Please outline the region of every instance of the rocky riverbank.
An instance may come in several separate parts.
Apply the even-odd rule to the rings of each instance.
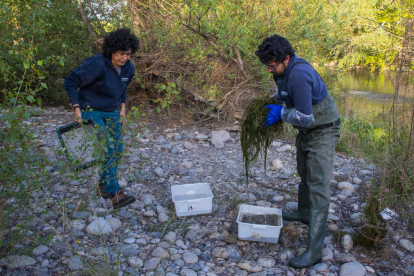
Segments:
[[[292,211],[297,208],[297,188],[300,180],[295,171],[295,148],[291,143],[273,142],[268,152],[267,171],[264,171],[263,160],[254,165],[251,171],[249,185],[246,184],[237,124],[223,129],[198,128],[185,126],[168,129],[146,122],[146,130],[137,137],[125,136],[125,142],[136,140],[136,145],[127,150],[120,166],[120,184],[128,194],[136,196],[138,200],[130,206],[114,211],[110,201],[97,196],[95,187],[98,177],[93,169],[83,171],[81,181],[73,180],[67,175],[61,175],[50,188],[33,193],[29,213],[34,216],[27,222],[27,236],[54,234],[53,240],[49,243],[37,246],[25,255],[11,255],[0,259],[0,275],[165,275],[169,276],[224,275],[254,276],[277,275],[338,275],[342,276],[375,275],[414,275],[414,249],[412,233],[405,232],[398,214],[388,213],[389,240],[380,251],[368,250],[353,245],[352,235],[357,232],[365,204],[366,188],[375,176],[375,167],[363,160],[337,154],[331,184],[331,201],[327,235],[324,242],[322,262],[307,269],[296,270],[288,266],[288,261],[305,250],[307,243],[307,226],[301,223],[283,221],[283,227],[278,244],[243,241],[238,239],[237,217],[239,204],[247,204]],[[171,186],[189,183],[209,183],[214,196],[212,213],[185,217],[176,217],[171,195]],[[57,160],[56,150],[59,144],[55,129],[72,121],[73,113],[60,108],[48,108],[24,123],[30,124],[37,132],[37,145],[42,148],[50,160]],[[19,250],[30,245],[22,241]]]

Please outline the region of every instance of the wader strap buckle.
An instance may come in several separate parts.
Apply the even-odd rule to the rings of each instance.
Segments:
[[[331,127],[335,126],[339,126],[340,124],[340,119],[337,120],[337,121],[330,123],[322,125],[317,126],[314,128],[307,130],[301,131],[305,134],[308,134],[316,130],[321,130]]]

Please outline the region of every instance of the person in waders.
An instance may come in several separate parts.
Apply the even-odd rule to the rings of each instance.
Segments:
[[[102,52],[85,59],[81,65],[71,72],[64,82],[65,89],[71,101],[75,116],[75,121],[79,122],[83,120],[92,119],[99,132],[99,137],[105,140],[105,144],[107,149],[105,153],[105,159],[103,163],[103,171],[100,177],[97,193],[104,198],[110,198],[115,209],[129,205],[135,201],[135,197],[125,194],[118,182],[117,175],[117,169],[123,149],[122,124],[126,116],[126,90],[128,85],[132,80],[135,74],[135,70],[133,65],[129,60],[131,55],[137,51],[139,46],[139,42],[136,36],[131,33],[129,29],[119,29],[110,33],[105,37],[102,48]]]
[[[289,265],[298,268],[308,267],[321,261],[322,257],[321,249],[326,233],[326,225],[330,200],[330,181],[332,175],[335,151],[335,146],[340,134],[340,116],[332,96],[327,91],[325,84],[319,75],[307,61],[298,57],[287,39],[278,35],[274,35],[266,38],[258,48],[256,54],[263,65],[273,77],[278,87],[277,93],[271,95],[286,106],[273,104],[265,106],[270,110],[264,121],[267,127],[280,120],[290,124],[298,130],[295,144],[297,149],[297,170],[301,180],[299,185],[298,198],[298,208],[296,212],[282,214],[284,220],[291,221],[300,221],[308,225],[308,248],[304,253],[290,260]]]

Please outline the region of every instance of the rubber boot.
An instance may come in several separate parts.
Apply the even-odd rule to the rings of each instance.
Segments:
[[[309,214],[311,202],[309,198],[309,187],[301,183],[299,184],[298,199],[298,211],[287,213],[282,213],[282,217],[284,220],[291,221],[300,221],[306,224],[310,223],[309,222]]]
[[[310,217],[308,233],[308,247],[306,251],[302,254],[290,260],[289,264],[293,267],[298,268],[305,268],[317,263],[321,262],[322,258],[322,254],[321,249],[326,233],[326,226],[328,213],[329,209],[327,208],[316,210],[310,210]]]

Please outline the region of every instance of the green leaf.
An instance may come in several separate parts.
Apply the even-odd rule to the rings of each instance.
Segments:
[[[42,81],[41,86],[46,89],[47,89],[47,87],[46,83],[43,83]]]
[[[43,60],[39,60],[38,62],[37,60],[37,65],[39,66],[43,66],[43,62],[45,62]]]
[[[31,116],[30,112],[25,112],[24,115],[25,118],[30,119],[30,114]]]
[[[10,12],[8,8],[4,5],[3,4],[3,8],[6,13],[9,13]]]
[[[161,111],[160,107],[157,107],[156,109],[159,114]]]
[[[27,100],[31,103],[33,103],[35,100],[35,98],[31,95],[30,94],[27,98]]]
[[[28,62],[24,62],[23,64],[25,69],[28,69],[29,67],[29,63]]]

